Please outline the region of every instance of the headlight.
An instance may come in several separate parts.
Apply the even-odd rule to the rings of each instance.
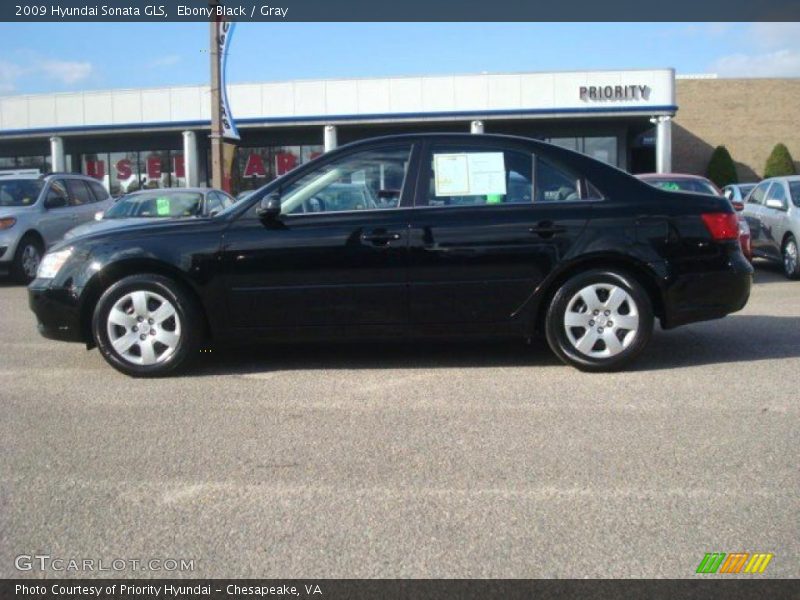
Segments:
[[[72,254],[72,247],[67,248],[56,252],[46,254],[40,263],[37,274],[38,278],[50,279],[54,278]]]
[[[0,230],[3,230],[11,228],[16,222],[16,219],[12,217],[9,217],[5,218],[0,218]]]

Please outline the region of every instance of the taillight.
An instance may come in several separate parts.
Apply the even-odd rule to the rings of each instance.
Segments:
[[[736,240],[739,236],[739,222],[736,213],[704,213],[701,216],[707,228],[713,239],[717,241],[732,240]]]

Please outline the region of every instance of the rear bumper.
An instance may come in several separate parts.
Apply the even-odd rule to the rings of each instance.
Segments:
[[[81,329],[77,299],[67,289],[49,289],[49,280],[42,280],[36,279],[28,286],[29,306],[36,316],[39,333],[46,338],[62,341],[79,342],[85,342]]]
[[[753,274],[753,268],[742,253],[738,251],[730,254],[727,261],[719,269],[700,272],[682,274],[674,278],[664,294],[665,318],[661,325],[666,329],[689,323],[720,318],[742,309],[748,301],[751,289]]]

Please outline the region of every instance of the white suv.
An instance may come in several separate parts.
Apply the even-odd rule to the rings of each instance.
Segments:
[[[27,173],[0,173],[0,274],[11,274],[18,282],[27,283],[35,278],[39,263],[46,249],[61,239],[68,230],[84,222],[92,220],[96,212],[106,210],[114,202],[106,189],[95,179],[83,175],[68,173],[57,173],[42,175]]]

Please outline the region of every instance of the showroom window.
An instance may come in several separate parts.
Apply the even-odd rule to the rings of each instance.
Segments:
[[[579,152],[606,163],[614,166],[618,166],[618,141],[616,137],[612,136],[601,136],[597,137],[555,137],[544,140],[550,143],[571,150]]]
[[[0,170],[38,169],[42,173],[51,172],[51,157],[48,155],[31,155],[28,156],[4,157],[0,158]],[[66,156],[67,164],[70,165],[69,156]]]
[[[185,186],[185,166],[182,152],[173,150],[153,150],[140,152],[120,152],[89,154],[82,155],[81,159],[82,168],[81,172],[98,180],[115,196],[143,189],[153,189]]]
[[[232,187],[236,193],[259,188],[268,182],[315,158],[323,153],[323,145],[289,145],[287,146],[243,147],[237,149],[237,155],[235,160]]]

